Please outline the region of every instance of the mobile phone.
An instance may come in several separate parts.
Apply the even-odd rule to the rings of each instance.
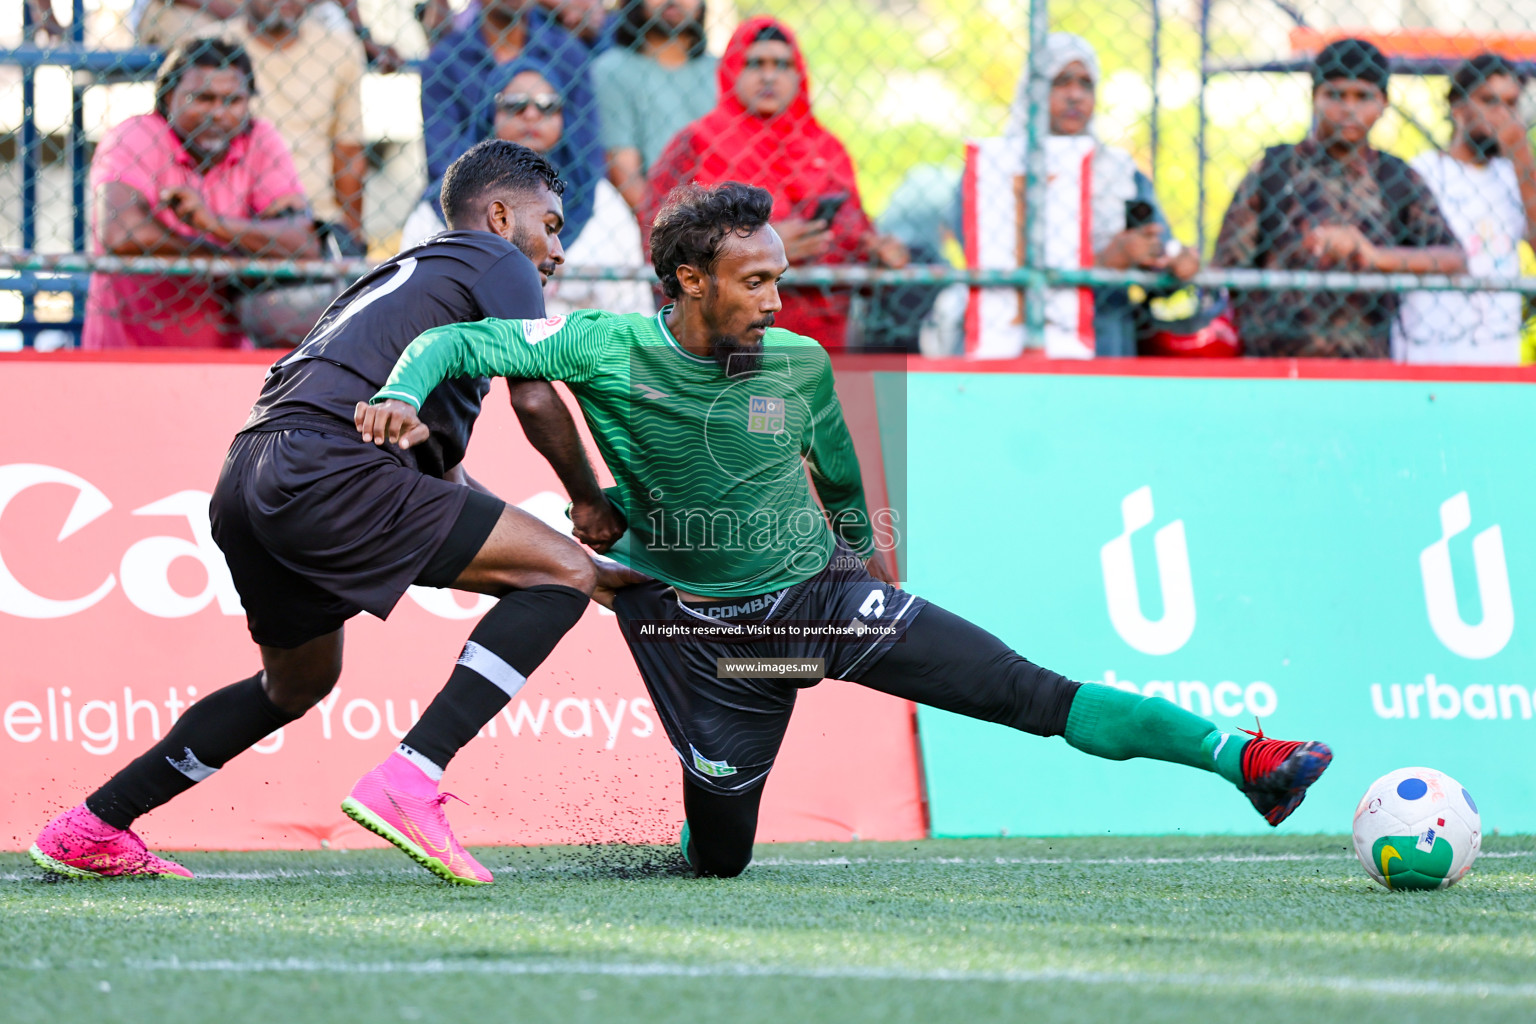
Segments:
[[[1125,226],[1127,230],[1134,230],[1155,223],[1155,211],[1153,206],[1150,202],[1143,200],[1126,200],[1125,205]]]
[[[821,196],[817,201],[812,220],[823,222],[830,225],[841,208],[849,198],[849,194],[845,192],[838,192]]]

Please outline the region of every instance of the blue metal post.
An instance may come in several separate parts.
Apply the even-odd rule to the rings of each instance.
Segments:
[[[1149,160],[1151,177],[1154,183],[1158,180],[1160,100],[1159,78],[1160,74],[1160,45],[1161,21],[1159,0],[1151,0],[1152,29],[1151,34],[1151,81],[1150,146]]]
[[[1036,273],[1030,279],[1025,292],[1026,345],[1043,348],[1045,339],[1045,306],[1047,294],[1044,277],[1046,242],[1047,161],[1045,149],[1049,131],[1049,81],[1046,77],[1042,59],[1049,31],[1048,0],[1031,0],[1029,14],[1028,96],[1029,100],[1025,160],[1025,267]]]
[[[1209,28],[1211,0],[1201,0],[1199,22],[1200,41],[1197,146],[1197,251],[1204,257],[1206,250],[1206,181],[1207,159],[1207,97],[1209,46]]]
[[[72,229],[72,249],[77,252],[86,251],[87,238],[86,234],[87,214],[86,183],[88,171],[86,156],[86,137],[84,117],[84,101],[88,72],[71,71],[72,96],[70,152],[72,183],[71,201],[73,218]],[[84,0],[73,0],[70,38],[75,47],[84,48],[85,11]]]
[[[40,145],[36,121],[36,71],[29,67],[24,69],[22,80],[22,115],[21,136],[22,158],[21,207],[21,247],[26,250],[34,249],[36,242],[37,183],[40,172]],[[32,293],[26,291],[23,295],[22,319],[20,323],[24,345],[31,346],[36,330],[33,320],[34,306]],[[24,40],[30,41],[35,29],[31,17],[30,4],[22,4],[22,23]]]

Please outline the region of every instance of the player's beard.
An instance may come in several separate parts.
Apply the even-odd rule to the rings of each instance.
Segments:
[[[1469,132],[1467,138],[1468,144],[1479,162],[1485,164],[1502,155],[1500,143],[1496,136],[1490,134]]]
[[[535,236],[532,232],[525,231],[521,225],[515,223],[511,240],[513,245],[531,259],[531,255],[537,248]],[[557,268],[556,264],[546,250],[545,260],[537,265],[537,268],[544,277],[546,282],[554,276]],[[542,231],[544,226],[540,224],[535,230]]]
[[[761,366],[763,348],[760,341],[752,344],[743,344],[738,335],[712,334],[709,339],[709,353],[729,378],[745,376],[756,372]],[[755,328],[765,329],[773,325],[774,319],[771,315],[748,325],[748,329]]]

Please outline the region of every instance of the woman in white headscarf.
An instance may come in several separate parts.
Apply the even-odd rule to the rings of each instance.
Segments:
[[[1199,255],[1174,240],[1153,193],[1151,181],[1137,168],[1130,153],[1094,140],[1090,174],[1090,234],[1094,265],[1112,269],[1167,270],[1183,281],[1199,271]],[[1050,133],[1054,136],[1093,136],[1093,117],[1101,71],[1094,48],[1078,35],[1054,32],[1047,39],[1043,54],[1045,71],[1051,82],[1049,105]],[[1132,310],[1124,289],[1098,289],[1095,294],[1095,355],[1128,356],[1137,354]],[[1022,141],[1027,134],[1029,74],[1027,68],[1019,83],[1010,112],[1006,135]],[[1129,219],[1143,221],[1142,226],[1127,226],[1132,204],[1146,204]]]

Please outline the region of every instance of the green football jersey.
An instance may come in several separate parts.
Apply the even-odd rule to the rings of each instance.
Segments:
[[[729,378],[717,362],[685,351],[665,325],[666,309],[653,316],[587,311],[541,320],[488,320],[429,329],[407,348],[375,402],[394,397],[419,408],[424,397],[446,377],[487,376],[564,381],[572,389],[617,485],[608,493],[625,513],[629,531],[611,555],[640,571],[694,594],[725,598],[760,594],[804,581],[825,567],[835,546],[834,530],[862,557],[873,552],[872,532],[855,451],[833,385],[830,359],[816,341],[784,330],[767,330],[758,371]],[[826,510],[819,506],[807,480],[807,465]]]

